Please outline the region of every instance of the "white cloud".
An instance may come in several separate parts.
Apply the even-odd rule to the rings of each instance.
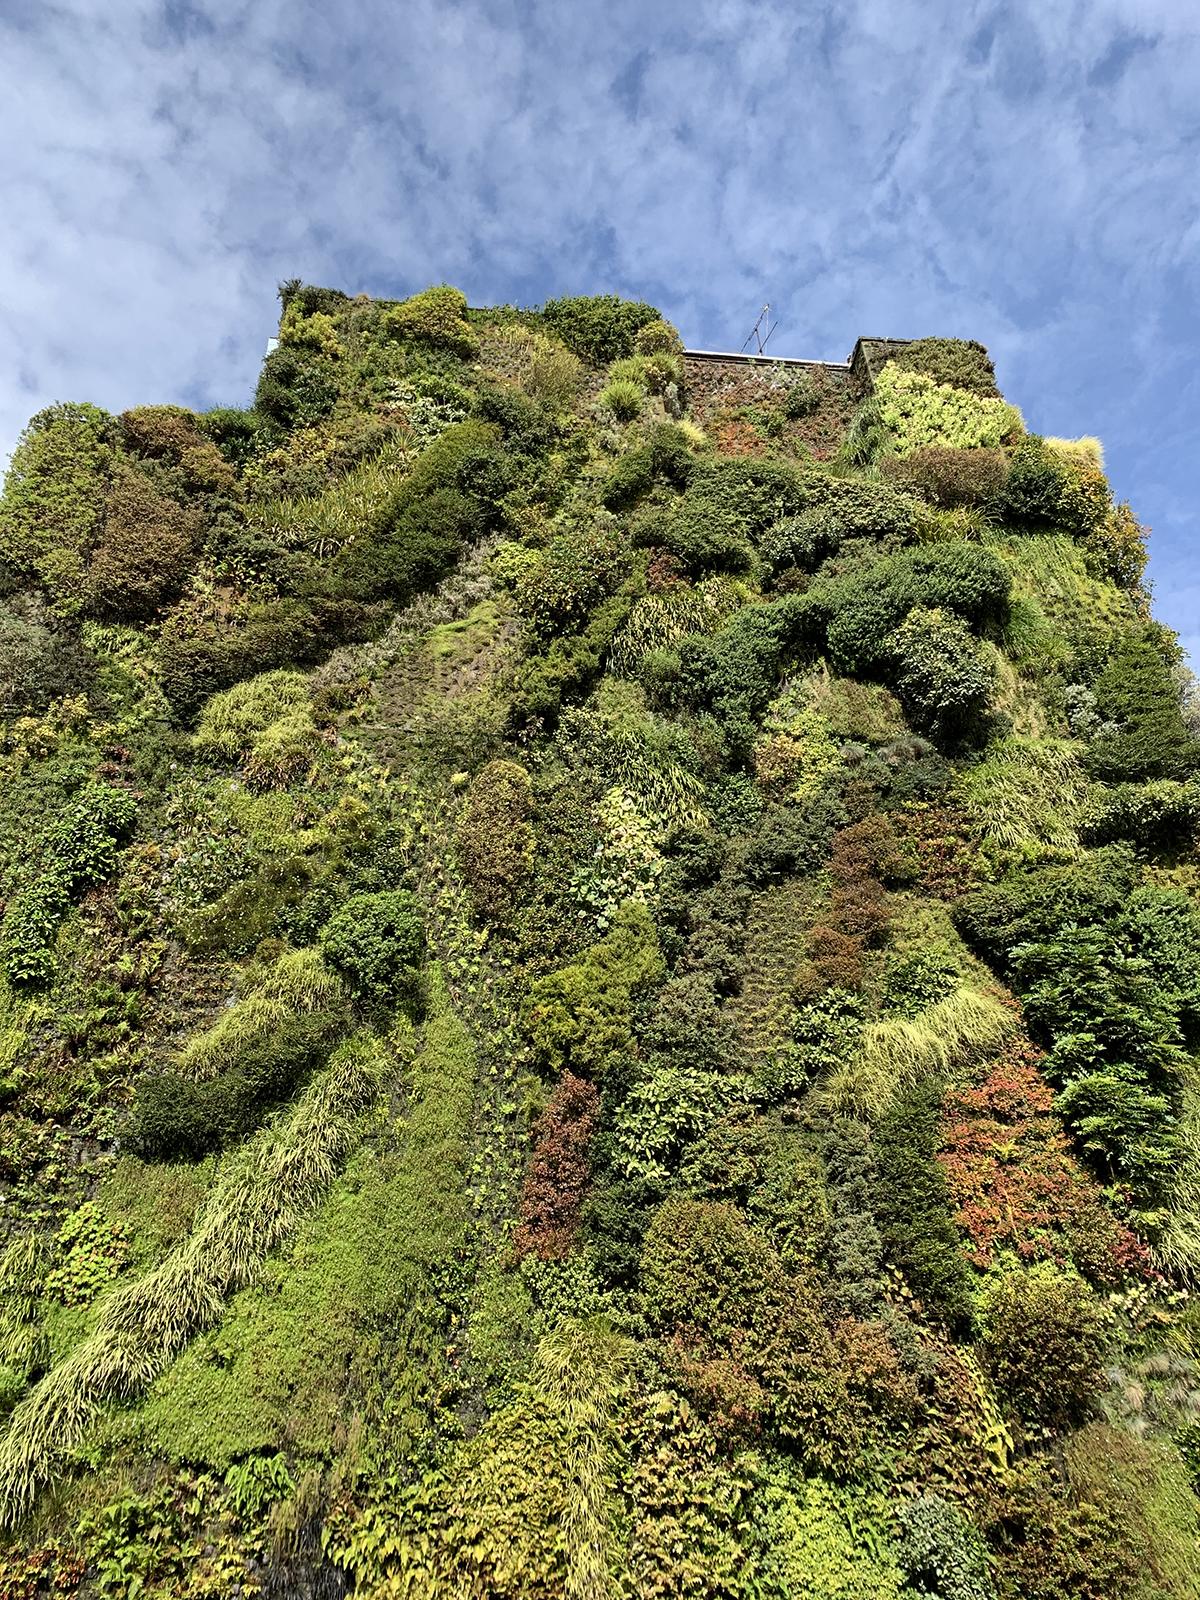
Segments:
[[[1191,197],[1200,117],[1200,27],[1183,0],[1076,0],[1067,6],[856,0],[834,7],[777,0],[576,1],[438,0],[322,6],[311,0],[81,0],[54,8],[10,7],[0,25],[8,91],[0,106],[4,227],[0,252],[0,448],[41,403],[84,397],[115,408],[154,398],[204,404],[246,400],[275,314],[274,282],[293,273],[353,290],[399,293],[446,277],[480,301],[614,288],[660,301],[693,342],[739,345],[765,295],[781,310],[777,349],[840,357],[858,332],[972,334],[990,343],[1012,397],[1054,431],[1106,429],[1117,485],[1155,527],[1162,610],[1180,623],[1190,547],[1195,405],[1180,405],[1191,371],[1171,353],[1195,339],[1197,234]]]

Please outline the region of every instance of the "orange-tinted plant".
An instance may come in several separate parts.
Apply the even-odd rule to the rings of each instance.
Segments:
[[[599,1112],[599,1097],[595,1086],[567,1072],[533,1126],[533,1151],[522,1191],[515,1245],[518,1255],[535,1254],[544,1260],[561,1259],[570,1252],[579,1224],[581,1207],[590,1176],[589,1145]]]
[[[1113,1285],[1131,1273],[1147,1271],[1148,1257],[1138,1238],[1104,1206],[1098,1187],[1073,1158],[1068,1138],[1054,1110],[1052,1092],[1039,1071],[1040,1051],[1020,1040],[995,1061],[977,1086],[950,1091],[943,1104],[944,1132],[940,1156],[969,1259],[983,1270],[993,1265],[999,1252],[1010,1248],[1022,1259],[1072,1260],[1094,1280]]]

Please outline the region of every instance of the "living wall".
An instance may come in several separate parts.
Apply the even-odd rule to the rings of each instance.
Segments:
[[[767,364],[741,389],[703,374],[693,397],[679,337],[653,307],[606,296],[480,311],[444,284],[392,303],[285,283],[278,344],[246,409],[53,407],[32,420],[13,457],[0,510],[0,1600],[57,1595],[475,1600],[913,1600],[1183,1600],[1200,1592],[1200,1060],[1200,700],[1173,637],[1151,618],[1138,523],[1110,494],[1097,442],[1039,439],[1002,397],[982,346],[937,338],[901,346],[855,414],[847,390]]]

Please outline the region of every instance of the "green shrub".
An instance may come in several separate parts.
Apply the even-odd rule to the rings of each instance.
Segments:
[[[993,504],[1008,479],[1009,466],[1004,452],[998,449],[953,447],[944,445],[930,445],[916,450],[902,458],[887,458],[884,464],[889,479],[943,510]]]
[[[1163,779],[1141,784],[1119,784],[1098,796],[1080,826],[1080,835],[1088,844],[1106,844],[1121,840],[1129,840],[1150,850],[1187,851],[1195,845],[1200,824],[1200,783]]]
[[[651,517],[637,530],[641,542],[660,544],[677,556],[691,572],[721,567],[734,571],[745,570],[753,564],[754,550],[769,530],[786,517],[798,515],[809,503],[810,495],[821,495],[825,484],[783,464],[764,461],[720,459],[696,462],[688,475],[686,493],[675,505]]]
[[[84,647],[78,629],[51,610],[42,597],[28,592],[0,602],[0,720],[42,711],[56,698],[82,692],[94,672],[94,662]]]
[[[622,454],[608,475],[601,492],[604,505],[613,512],[626,509],[649,492],[656,482],[662,482],[673,488],[684,489],[691,474],[695,459],[687,435],[673,423],[663,422],[651,429],[645,443]]]
[[[532,785],[527,769],[515,762],[497,759],[484,766],[472,781],[457,831],[458,857],[477,908],[487,919],[498,920],[510,912],[515,898],[530,872],[536,841],[530,819],[533,809]]]
[[[1108,1343],[1102,1310],[1084,1281],[1044,1262],[1029,1268],[1013,1268],[985,1292],[980,1309],[982,1351],[997,1389],[1028,1423],[1063,1430],[1079,1422],[1093,1406],[1103,1386],[1103,1369]]]
[[[339,550],[330,576],[335,591],[363,600],[384,596],[401,604],[442,576],[467,542],[487,531],[499,517],[498,503],[508,488],[507,464],[499,449],[499,432],[493,425],[472,419],[447,428],[422,454],[407,475],[394,475],[357,537]]]
[[[989,1574],[987,1556],[979,1534],[954,1502],[939,1495],[927,1494],[901,1504],[897,1512],[898,1533],[895,1544],[896,1558],[907,1582],[908,1592],[944,1600],[994,1600],[995,1591]]]
[[[716,1342],[726,1341],[749,1324],[765,1293],[780,1281],[780,1267],[777,1255],[765,1237],[750,1227],[738,1207],[725,1203],[673,1197],[656,1212],[643,1246],[641,1281],[643,1304],[653,1326],[666,1329],[681,1327],[701,1330]]]
[[[1129,634],[1122,638],[1093,686],[1099,713],[1118,730],[1098,733],[1083,756],[1086,767],[1094,776],[1117,783],[1185,777],[1200,766],[1200,747],[1183,718],[1179,690],[1165,656],[1150,635]]]
[[[970,391],[986,398],[999,397],[993,365],[984,346],[976,341],[946,338],[923,338],[910,342],[892,358],[900,370],[919,372],[940,384]]]
[[[515,596],[518,607],[542,632],[560,632],[583,621],[601,600],[613,592],[628,575],[632,555],[624,533],[610,514],[600,512],[589,526],[566,530],[556,535],[534,561],[525,568],[517,582]]]
[[[873,1140],[878,1183],[872,1201],[886,1252],[924,1305],[926,1311],[956,1329],[969,1328],[972,1319],[971,1280],[952,1217],[946,1178],[937,1158],[941,1137],[941,1085],[935,1080],[916,1087],[900,1097],[877,1126]]]
[[[63,404],[50,407],[34,416],[19,438],[7,471],[0,507],[0,571],[5,587],[29,578],[38,578],[61,601],[78,601],[83,585],[84,564],[102,523],[109,473],[115,457],[116,424],[111,416],[93,405]]]
[[[227,760],[245,762],[250,781],[257,787],[271,787],[299,777],[312,765],[318,742],[306,677],[296,672],[273,671],[245,681],[212,698],[201,713],[195,737],[196,749]]]
[[[254,1035],[245,1041],[235,1063],[200,1083],[172,1072],[150,1075],[139,1084],[130,1134],[131,1148],[150,1160],[193,1159],[210,1150],[218,1149],[254,1130],[271,1107],[290,1096],[327,1057],[338,1022],[327,1013],[318,1013],[280,1018],[270,1033]]]
[[[294,308],[299,314],[307,316],[319,313],[334,315],[346,309],[349,304],[348,297],[343,291],[333,288],[305,284],[299,279],[290,279],[279,283],[277,290],[282,312],[286,312]]]
[[[914,608],[943,609],[978,628],[1003,618],[1011,584],[1006,568],[991,551],[960,543],[925,547],[889,556],[862,571],[837,580],[820,580],[804,598],[809,616],[828,620],[825,631],[831,657],[839,670],[859,671],[886,659],[893,633]]]
[[[942,737],[961,732],[983,716],[995,687],[995,670],[985,655],[964,620],[943,609],[914,608],[891,638],[895,690],[913,725]]]
[[[127,466],[116,469],[105,503],[104,520],[87,572],[86,586],[87,608],[99,617],[120,621],[150,618],[178,594],[190,573],[199,532],[198,518],[155,490],[145,475]]]
[[[645,392],[639,384],[627,377],[615,377],[598,394],[597,403],[612,414],[618,422],[630,422],[641,414]]]
[[[478,341],[474,331],[466,319],[467,303],[460,291],[444,284],[424,290],[384,312],[381,323],[386,335],[401,340],[412,340],[448,349],[461,356],[469,357],[477,353]]]
[[[156,655],[162,689],[179,717],[191,715],[214,694],[240,679],[312,657],[322,636],[322,622],[329,619],[334,639],[340,617],[357,619],[358,613],[337,607],[323,608],[320,617],[311,605],[293,598],[258,602],[246,602],[227,613],[215,613],[202,605],[192,606],[185,601],[170,613],[158,637]]]
[[[198,426],[215,444],[225,458],[237,466],[242,467],[276,436],[274,427],[267,417],[256,410],[229,408],[216,408],[197,417]]]
[[[299,350],[294,346],[281,345],[265,358],[256,390],[254,410],[282,428],[310,427],[327,417],[336,403],[338,390],[330,359],[317,353]]]
[[[128,792],[101,782],[92,782],[66,807],[45,832],[38,871],[30,883],[9,900],[0,938],[5,972],[12,983],[39,984],[48,981],[54,970],[53,946],[58,927],[72,897],[108,877],[116,869],[118,847],[131,830],[138,810],[135,798]]]
[[[984,398],[963,388],[943,384],[918,371],[904,369],[890,360],[876,379],[874,394],[882,436],[886,441],[886,453],[904,456],[929,445],[945,445],[962,449],[984,448],[996,449],[1024,433],[1018,409],[997,398]]]
[[[667,320],[659,319],[645,323],[638,328],[634,338],[634,349],[637,354],[645,356],[660,354],[679,355],[683,350],[682,342],[676,329]]]
[[[543,320],[553,333],[575,354],[597,367],[607,366],[611,361],[634,354],[636,337],[642,328],[663,322],[659,312],[645,303],[626,301],[611,295],[548,300],[542,309]]]
[[[329,964],[345,978],[353,993],[371,1002],[413,1005],[419,995],[420,971],[425,945],[424,926],[419,904],[412,894],[399,890],[354,895],[345,901],[323,930],[320,950]]]
[[[580,1077],[599,1076],[622,1061],[633,1043],[631,1009],[636,995],[660,982],[665,974],[651,917],[643,905],[631,901],[620,909],[610,933],[587,949],[574,963],[533,982],[522,1010],[522,1025],[540,1066],[557,1074],[568,1068]]]

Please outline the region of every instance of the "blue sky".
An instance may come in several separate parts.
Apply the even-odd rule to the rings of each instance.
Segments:
[[[1102,437],[1114,486],[1150,526],[1156,612],[1180,630],[1199,663],[1200,281],[1200,10],[1186,0],[1003,0],[847,0],[833,7],[800,0],[521,0],[287,0],[6,0],[0,20],[0,197],[0,452],[9,449],[28,414],[54,399],[89,399],[116,410],[137,402],[242,403],[250,396],[284,276],[391,296],[450,280],[476,304],[610,290],[658,303],[692,345],[737,349],[765,298],[778,308],[775,353],[842,359],[858,334],[971,336],[990,346],[1006,393],[1040,432]]]

